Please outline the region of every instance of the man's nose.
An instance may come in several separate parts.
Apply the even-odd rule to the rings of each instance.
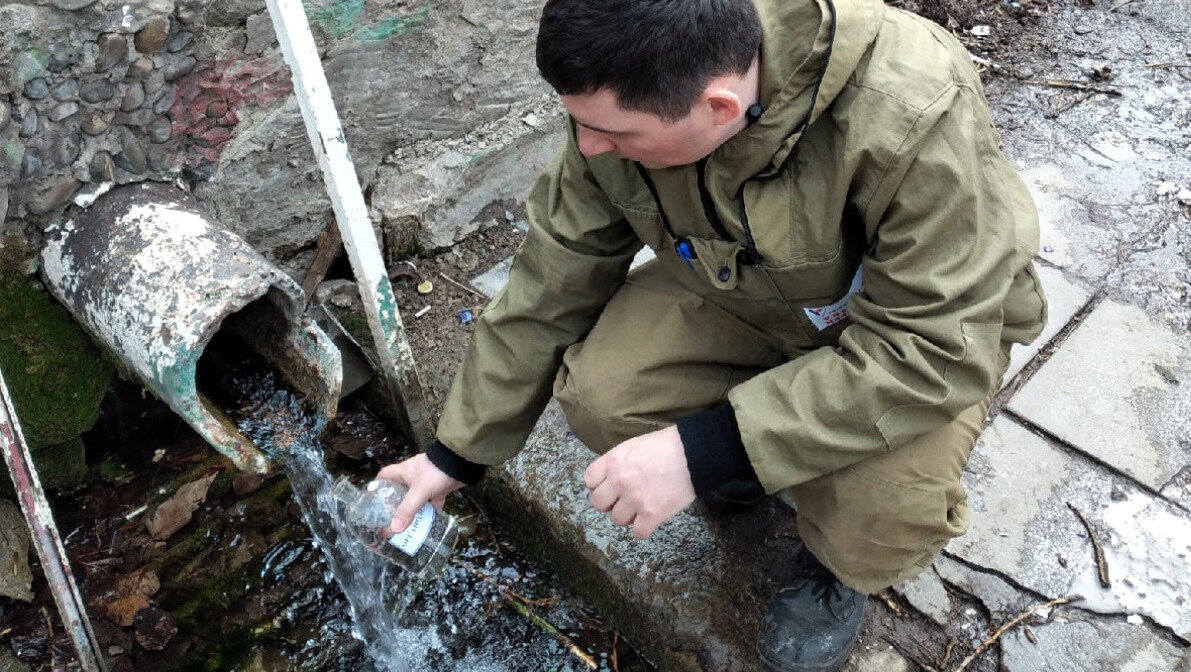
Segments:
[[[580,152],[587,157],[609,152],[615,149],[615,144],[597,132],[591,131],[579,126],[578,133],[578,143]]]

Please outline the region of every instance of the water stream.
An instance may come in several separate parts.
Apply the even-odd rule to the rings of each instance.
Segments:
[[[364,642],[373,660],[386,672],[411,672],[416,669],[411,654],[427,649],[429,630],[401,627],[400,620],[417,595],[420,580],[356,542],[330,492],[335,479],[326,468],[321,437],[327,422],[303,400],[281,387],[272,372],[254,372],[234,376],[229,384],[242,400],[239,408],[233,411],[241,429],[259,448],[281,464],[287,475],[304,520],[350,605],[354,623],[354,634]]]

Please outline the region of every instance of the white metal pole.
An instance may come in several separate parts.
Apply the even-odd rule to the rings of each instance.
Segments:
[[[433,437],[421,382],[356,175],[342,128],[301,0],[265,0],[284,56],[291,70],[295,91],[315,155],[320,166],[357,282],[384,376],[395,404],[406,416],[406,432],[418,447],[424,447]]]

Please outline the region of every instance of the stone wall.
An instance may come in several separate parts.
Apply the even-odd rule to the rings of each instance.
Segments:
[[[331,219],[331,210],[263,0],[43,0],[0,4],[0,234],[19,235],[36,244],[39,231],[69,208],[73,197],[104,183],[183,179],[212,214],[294,275],[301,275],[313,255],[314,241]],[[375,225],[391,257],[421,247],[446,247],[483,223],[489,213],[515,206],[561,139],[561,110],[535,72],[532,52],[541,0],[411,2],[407,0],[311,0],[305,4]]]

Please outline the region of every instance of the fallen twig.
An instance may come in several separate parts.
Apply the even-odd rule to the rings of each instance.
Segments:
[[[1060,98],[1059,103],[1054,110],[1044,114],[1044,118],[1052,119],[1057,118],[1060,114],[1077,106],[1088,100],[1095,95],[1095,92],[1090,92],[1085,94],[1069,104],[1065,104],[1065,98],[1066,92],[1064,92]]]
[[[489,299],[486,296],[480,292],[461,283],[453,279],[444,273],[440,271],[439,274],[442,278],[459,288],[469,292],[486,301]]]
[[[886,592],[883,591],[877,595],[884,603],[887,607],[894,615],[898,617],[902,616],[902,610]]]
[[[611,648],[610,661],[614,672],[619,672],[617,647],[619,638],[619,633],[618,629],[613,631],[614,636]]]
[[[1116,89],[1095,86],[1080,82],[1065,80],[1043,79],[1024,80],[1026,84],[1031,84],[1051,87],[1056,88],[1071,89],[1099,93],[1115,97],[1121,97],[1123,94],[1120,90]]]
[[[1147,68],[1191,68],[1191,63],[1173,62],[1157,62],[1153,63],[1146,63],[1141,65],[1140,67]]]
[[[974,649],[952,672],[961,672],[989,647],[996,642],[1008,631],[1040,610],[1082,599],[1080,595],[1071,595],[1057,598],[1045,603],[1033,606],[1015,617],[996,630],[993,634]]]
[[[1097,566],[1098,576],[1099,582],[1102,588],[1111,588],[1111,583],[1108,568],[1102,546],[1096,537],[1093,529],[1090,523],[1081,511],[1070,502],[1067,502],[1067,506],[1073,511],[1087,532],[1093,548],[1095,561]]]
[[[1123,0],[1112,7],[1107,11],[1114,12],[1123,7],[1132,3],[1137,0]]]

